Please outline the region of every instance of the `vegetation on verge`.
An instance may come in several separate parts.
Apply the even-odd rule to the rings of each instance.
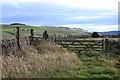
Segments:
[[[47,41],[43,41],[38,45],[33,47],[29,46],[28,47],[22,57],[17,57],[11,54],[12,55],[5,57],[4,55],[3,58],[3,73],[2,77],[13,78],[116,78],[116,79],[120,78],[120,69],[119,65],[116,65],[116,59],[113,57],[109,57],[107,60],[105,55],[95,51],[93,52],[88,51],[83,51],[75,54],[74,52],[67,51],[67,50],[58,45],[54,45],[54,43]]]

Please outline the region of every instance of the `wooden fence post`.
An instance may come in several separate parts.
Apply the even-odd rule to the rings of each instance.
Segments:
[[[54,40],[56,43],[56,34],[54,32]]]
[[[30,44],[33,42],[34,38],[34,33],[33,29],[30,29],[30,32],[31,36],[30,34],[31,39],[30,40]]]
[[[48,35],[47,31],[44,31],[43,33],[43,37],[45,40],[48,39]]]
[[[105,54],[108,50],[108,39],[104,39],[103,42],[103,51]]]
[[[62,40],[60,38],[60,33],[58,36],[58,40]]]
[[[19,37],[19,27],[16,27],[16,36],[17,42],[17,46],[20,50],[20,46]]]

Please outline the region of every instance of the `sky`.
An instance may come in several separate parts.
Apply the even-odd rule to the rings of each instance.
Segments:
[[[2,19],[2,23],[4,24],[8,24],[12,23],[17,22],[23,23],[31,25],[50,26],[60,26],[74,28],[81,28],[90,31],[100,31],[98,32],[107,31],[113,31],[118,30],[118,4],[119,0],[1,0],[1,1],[0,5],[2,6],[0,16]]]

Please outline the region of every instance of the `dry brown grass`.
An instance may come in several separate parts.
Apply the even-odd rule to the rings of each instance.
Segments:
[[[1,37],[2,35],[2,40],[7,40],[15,38],[16,37],[8,33],[4,32],[2,32]]]
[[[40,45],[39,45],[35,47],[30,47],[30,46],[26,49],[25,53],[26,52],[24,56],[20,57],[15,57],[15,56],[11,54],[9,55],[11,56],[3,57],[3,61],[2,65],[3,65],[2,73],[2,77],[4,78],[8,77],[21,78],[31,78],[48,77],[53,77],[55,70],[61,70],[70,69],[76,66],[74,65],[77,64],[82,64],[82,61],[79,60],[75,54],[75,53],[68,52],[68,51],[62,48],[60,48],[60,46],[52,44],[54,43],[48,42],[41,42]]]

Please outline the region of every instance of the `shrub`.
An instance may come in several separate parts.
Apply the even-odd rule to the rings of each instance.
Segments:
[[[91,37],[96,38],[100,37],[100,36],[97,32],[93,32],[93,35],[92,33]]]

